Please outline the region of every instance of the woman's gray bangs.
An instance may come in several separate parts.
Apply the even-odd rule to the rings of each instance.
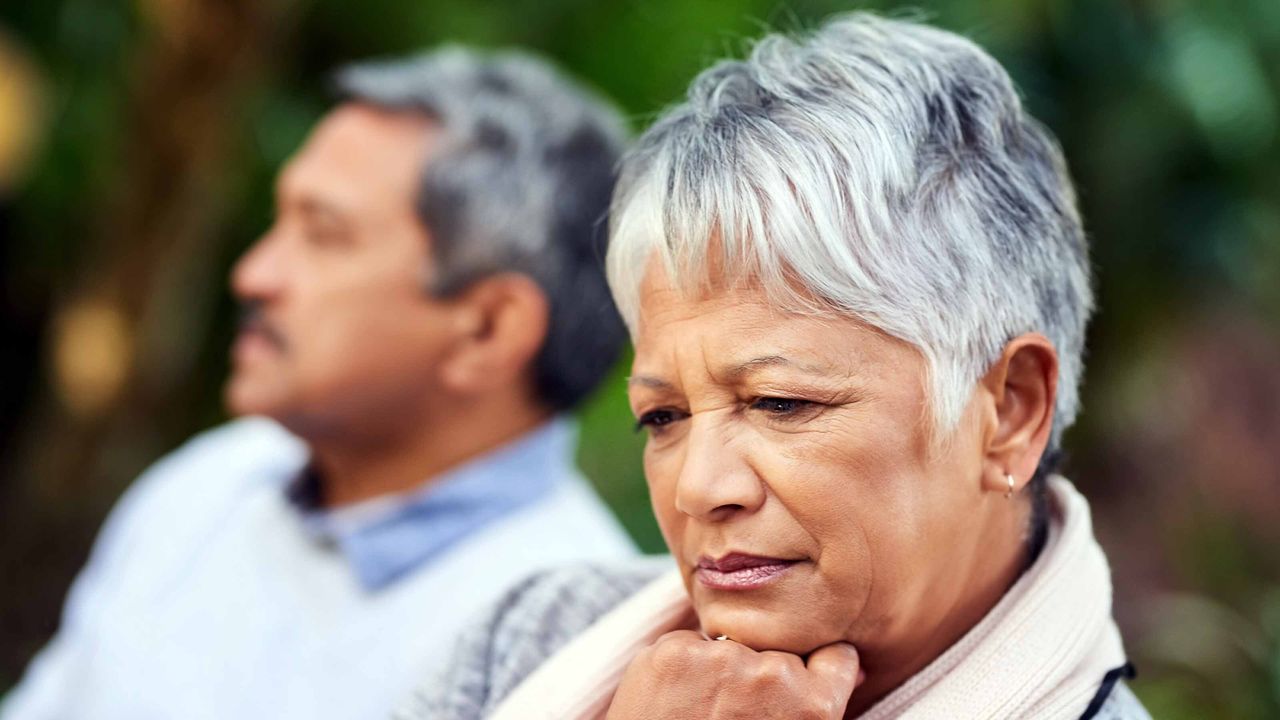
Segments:
[[[851,255],[846,213],[831,212],[839,187],[832,168],[817,154],[805,158],[820,165],[793,172],[798,148],[791,146],[789,158],[781,143],[768,142],[780,134],[780,128],[752,128],[759,118],[721,118],[712,132],[660,133],[663,143],[636,158],[615,199],[608,269],[617,304],[633,335],[637,327],[640,287],[652,262],[659,262],[673,288],[692,297],[712,288],[750,283],[762,289],[777,307],[797,313],[816,314],[838,311],[875,314],[870,304],[850,307],[851,286],[860,286],[861,266]],[[842,269],[842,273],[813,273],[814,268]]]

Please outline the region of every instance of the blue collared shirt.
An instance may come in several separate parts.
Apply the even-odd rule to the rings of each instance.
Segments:
[[[510,443],[448,471],[413,491],[375,498],[355,504],[327,510],[319,505],[317,478],[304,470],[286,489],[287,498],[300,513],[305,528],[316,541],[337,546],[366,590],[377,591],[494,521],[547,497],[556,485],[573,473],[572,458],[577,433],[570,420],[556,419]]]

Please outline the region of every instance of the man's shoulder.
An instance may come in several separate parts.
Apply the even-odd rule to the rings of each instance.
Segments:
[[[668,556],[629,559],[611,564],[590,563],[541,572],[512,587],[481,619],[464,632],[443,672],[424,683],[406,707],[396,717],[400,720],[477,720],[487,715],[534,670],[557,651],[615,607],[673,567]]]
[[[158,471],[207,465],[226,469],[264,466],[294,466],[304,459],[307,451],[304,443],[272,420],[260,417],[247,417],[234,420],[198,433],[155,463],[143,476],[151,475]]]
[[[127,489],[112,511],[100,538],[134,536],[143,529],[163,534],[200,525],[198,517],[217,513],[228,504],[248,492],[251,486],[278,481],[305,463],[306,448],[299,440],[271,421],[259,417],[233,421],[198,434],[151,465]]]
[[[287,474],[299,468],[305,461],[307,451],[304,444],[273,421],[263,418],[251,417],[232,421],[197,434],[171,452],[162,457],[141,474],[134,485],[137,492],[144,494],[177,490],[191,490],[203,495],[210,493],[233,492],[240,483],[258,481],[262,478]]]
[[[246,483],[265,483],[273,463],[297,463],[301,444],[271,422],[255,418],[228,423],[197,435],[144,470],[117,501],[98,534],[88,563],[79,575],[67,604],[66,617],[80,623],[101,615],[112,602],[146,590],[178,568],[187,567],[193,554],[220,528],[238,500],[247,496]]]

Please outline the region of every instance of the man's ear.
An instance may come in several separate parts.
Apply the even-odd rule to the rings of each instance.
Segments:
[[[442,364],[442,381],[451,391],[464,395],[481,394],[493,388],[521,382],[544,343],[549,327],[550,303],[542,289],[528,276],[517,273],[502,273],[478,280],[466,288],[454,301],[461,333]]]
[[[1042,334],[1030,333],[1016,337],[1006,345],[1001,355],[980,382],[986,396],[984,411],[984,465],[982,481],[984,490],[1003,493],[1009,490],[1007,476],[1013,475],[1015,492],[1029,482],[1048,443],[1052,428],[1058,376],[1058,358],[1053,344]]]

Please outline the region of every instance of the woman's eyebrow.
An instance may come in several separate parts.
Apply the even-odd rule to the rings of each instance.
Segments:
[[[753,358],[737,364],[714,375],[722,381],[735,382],[760,370],[775,367],[783,367],[795,369],[809,375],[818,376],[826,376],[831,372],[817,365],[795,361],[780,355],[767,355]],[[667,391],[676,389],[673,384],[661,378],[652,375],[638,374],[626,378],[627,386],[639,386],[656,390]]]
[[[759,370],[776,367],[783,367],[795,369],[811,375],[823,375],[828,374],[821,368],[814,365],[795,361],[780,355],[767,355],[753,358],[741,363],[734,365],[723,371],[722,376],[730,381],[740,380],[744,376],[749,375]]]
[[[626,378],[628,386],[636,385],[658,390],[671,390],[675,387],[670,383],[655,376],[643,375],[633,375]]]

